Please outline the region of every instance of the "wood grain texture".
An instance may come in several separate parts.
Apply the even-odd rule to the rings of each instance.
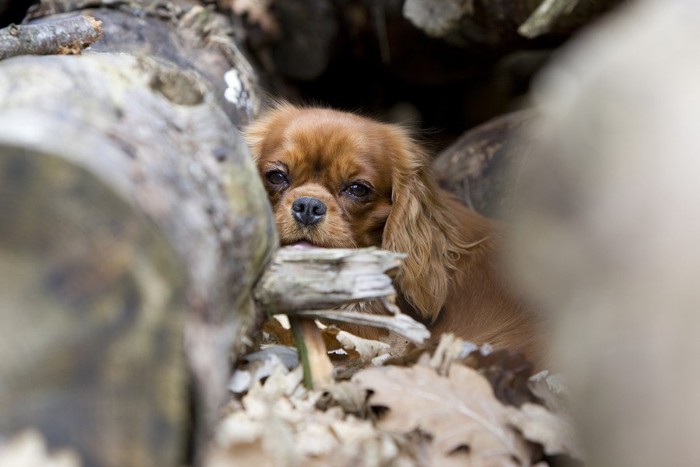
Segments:
[[[262,307],[272,314],[302,310],[321,309],[343,305],[348,303],[395,296],[395,291],[391,278],[384,273],[400,266],[403,255],[373,248],[357,249],[326,249],[318,248],[302,249],[287,247],[277,251],[265,273],[261,278],[256,290],[256,296]]]

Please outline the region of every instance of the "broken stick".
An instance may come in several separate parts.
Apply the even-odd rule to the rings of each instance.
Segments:
[[[254,291],[258,305],[271,315],[282,313],[289,315],[305,374],[305,383],[309,386],[321,386],[332,379],[332,366],[314,319],[319,318],[332,321],[364,325],[388,329],[417,343],[423,342],[430,334],[424,326],[401,312],[393,303],[396,293],[392,281],[387,272],[399,268],[405,255],[375,248],[351,249],[329,249],[313,248],[303,249],[290,247],[278,250]],[[347,305],[369,301],[382,302],[390,315],[380,315],[348,311]]]
[[[89,16],[76,16],[74,17],[29,25],[11,25],[0,30],[0,60],[21,55],[77,54],[101,38],[103,34],[101,22]]]

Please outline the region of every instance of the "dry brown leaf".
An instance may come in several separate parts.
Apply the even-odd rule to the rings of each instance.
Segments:
[[[436,370],[439,374],[443,375],[447,374],[452,364],[464,358],[473,352],[479,350],[479,347],[472,343],[458,338],[451,333],[445,333],[440,338],[438,345],[433,354],[430,360],[430,366]]]
[[[555,413],[567,413],[566,389],[561,375],[551,374],[547,371],[542,371],[529,378],[528,385],[533,394],[540,399],[549,410]]]
[[[349,414],[358,415],[364,417],[366,410],[366,392],[356,384],[348,381],[343,381],[337,383],[326,389],[317,402],[317,408],[324,410],[336,405],[341,407],[345,413]]]
[[[443,334],[437,347],[430,361],[430,366],[436,369],[439,374],[447,374],[453,363],[460,363],[476,370],[488,380],[492,387],[495,395],[502,403],[518,406],[525,402],[540,402],[531,389],[529,382],[533,368],[532,364],[526,360],[522,354],[512,353],[501,349],[495,350],[488,344],[478,346],[470,342],[459,339],[450,334]]]
[[[266,341],[281,345],[292,346],[296,345],[291,331],[288,319],[285,315],[275,315],[264,322],[262,329],[262,331],[267,334]]]
[[[348,332],[340,330],[335,337],[345,351],[352,350],[357,352],[363,361],[368,361],[378,357],[384,356],[389,357],[390,346],[386,343],[375,340],[367,339],[362,338]]]
[[[464,360],[464,364],[476,370],[486,378],[492,386],[496,397],[505,404],[509,404],[517,407],[526,402],[540,402],[531,390],[529,382],[533,369],[532,364],[527,361],[522,354],[514,354],[502,349],[492,351],[488,353],[483,352],[483,348],[470,353]]]
[[[510,421],[524,436],[528,440],[543,446],[545,454],[550,456],[559,455],[567,455],[577,459],[582,459],[582,453],[578,446],[573,426],[568,419],[561,414],[554,414],[539,404],[525,403],[518,409],[508,406],[508,417]]]
[[[242,363],[238,365],[229,381],[228,389],[234,393],[239,394],[247,392],[254,381],[259,381],[270,376],[278,366],[291,370],[298,366],[298,358],[296,348],[278,345],[263,346],[259,351],[246,355],[241,358]]]
[[[507,410],[495,397],[488,381],[473,369],[459,365],[453,365],[449,370],[449,376],[440,376],[430,367],[418,365],[410,368],[389,367],[371,368],[357,373],[352,379],[364,388],[373,392],[369,401],[370,405],[388,407],[387,411],[377,424],[380,428],[396,433],[407,434],[416,430],[424,431],[432,436],[435,449],[435,466],[453,462],[455,455],[472,465],[528,465],[531,457],[530,448],[509,423]]]

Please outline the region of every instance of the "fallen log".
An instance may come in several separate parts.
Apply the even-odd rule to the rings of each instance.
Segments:
[[[176,465],[187,460],[190,374],[194,378],[197,449],[201,452],[225,395],[231,359],[245,346],[257,320],[251,289],[277,240],[267,200],[246,147],[232,122],[245,122],[255,114],[256,91],[245,81],[252,69],[221,40],[216,47],[207,48],[212,34],[198,42],[187,41],[206,28],[214,14],[187,2],[169,2],[176,14],[152,16],[154,2],[130,2],[129,9],[99,11],[112,51],[71,56],[22,56],[0,61],[0,285],[0,433],[7,436],[30,425],[40,430],[52,445],[74,446],[88,465]],[[224,76],[203,75],[191,65],[200,59],[214,70],[232,70],[239,77],[237,93],[228,92]],[[119,27],[131,31],[120,51],[112,32],[119,16]],[[146,17],[161,35],[139,34]]]

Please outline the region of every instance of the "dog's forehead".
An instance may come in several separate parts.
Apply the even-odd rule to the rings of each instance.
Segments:
[[[296,122],[292,122],[285,133],[283,148],[287,164],[303,171],[320,173],[325,172],[347,176],[352,176],[363,173],[381,171],[381,158],[378,153],[381,152],[381,142],[376,130],[369,125],[355,124],[351,121],[330,121],[323,119],[302,119]]]

